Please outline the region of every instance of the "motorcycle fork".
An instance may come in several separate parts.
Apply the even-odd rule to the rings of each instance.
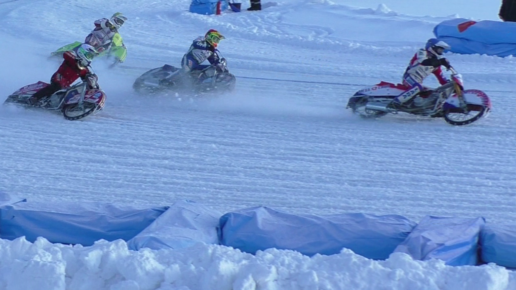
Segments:
[[[84,99],[86,91],[86,85],[85,83],[82,87],[82,89],[80,95],[81,93],[78,103],[78,108],[84,111],[84,105],[83,107],[84,102]]]
[[[438,92],[438,96],[436,101],[432,109],[432,111],[434,114],[441,110],[443,103],[446,99],[444,92],[444,91],[442,92]]]
[[[58,110],[64,105],[66,94],[66,93],[65,91],[60,99],[59,104],[53,109]]]
[[[81,89],[80,97],[78,101],[78,108],[84,111],[84,107],[83,106],[86,89],[86,84],[84,84]],[[65,92],[57,108],[56,109],[62,108],[66,100],[66,96],[68,91],[66,92]]]
[[[465,100],[463,92],[459,85],[456,83],[454,83],[454,87],[453,87],[455,92],[458,97],[460,106],[461,108],[466,114],[469,113],[467,108],[467,104]]]
[[[449,89],[450,89],[449,87],[447,88],[442,90],[438,90],[434,91],[434,93],[438,93],[439,95],[435,104],[432,111],[433,111],[433,114],[437,113],[442,110],[442,106],[445,101],[450,94]]]

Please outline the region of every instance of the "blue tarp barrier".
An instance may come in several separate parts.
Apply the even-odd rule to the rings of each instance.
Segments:
[[[145,247],[156,250],[165,248],[174,249],[186,248],[197,243],[214,244],[219,244],[217,230],[218,222],[221,215],[215,211],[208,208],[202,205],[187,201],[182,201],[172,205],[169,209],[154,221],[154,222],[128,242],[129,249],[134,250],[138,250]]]
[[[481,233],[481,238],[480,242],[481,246],[481,257],[483,262],[488,263],[492,263],[509,268],[516,268],[516,228],[512,225],[490,225],[488,222],[484,227]]]
[[[96,241],[102,239],[109,241],[120,239],[127,241],[134,237],[168,209],[168,207],[159,207],[144,209],[140,209],[128,206],[120,206],[98,203],[82,203],[60,202],[56,203],[42,202],[20,202],[15,204],[0,206],[0,238],[11,240],[25,236],[28,241],[33,242],[39,237],[43,237],[53,243],[92,245]]]
[[[2,191],[0,191],[0,207],[6,205],[11,205],[20,202],[24,202],[27,200],[16,196],[12,195],[9,194]]]
[[[271,248],[293,250],[309,256],[317,254],[330,255],[339,253],[345,247],[364,257],[377,260],[387,259],[392,252],[404,252],[416,260],[439,259],[452,266],[475,265],[479,263],[478,248],[481,247],[481,261],[516,269],[516,229],[509,225],[486,225],[484,218],[466,218],[426,217],[418,224],[398,215],[341,214],[320,216],[310,215],[296,215],[285,213],[265,207],[255,207],[228,213],[223,216],[205,206],[188,201],[177,202],[170,206],[142,209],[129,206],[119,206],[90,202],[79,204],[68,202],[49,203],[31,202],[0,192],[0,238],[12,240],[24,236],[33,243],[40,236],[54,243],[91,245],[101,239],[109,241],[120,239],[127,241],[131,251],[143,248],[160,249],[180,249],[200,243],[226,245],[252,254]]]
[[[248,253],[254,254],[259,250],[265,250],[270,248],[294,250],[309,256],[317,254],[329,255],[338,253],[344,248],[350,249],[354,252],[367,258],[379,260],[387,259],[393,251],[408,235],[416,224],[401,216],[395,215],[389,215],[379,216],[363,214],[346,214],[319,216],[311,215],[295,215],[281,212],[265,207],[254,207],[224,214],[220,220],[220,238],[221,244],[235,248]]]
[[[217,5],[220,1],[220,10],[223,11],[228,9],[228,1],[226,0],[192,0],[189,10],[190,12],[195,13],[206,15],[216,14],[217,9]]]
[[[448,51],[461,54],[483,54],[503,57],[511,55],[516,55],[516,22],[508,22],[490,21],[486,20],[478,22],[461,18],[443,21],[434,28],[434,35],[440,40],[447,42],[452,48]]]
[[[478,262],[477,256],[479,236],[480,231],[485,223],[484,218],[452,218],[427,216],[422,220],[410,234],[405,241],[396,248],[395,252],[401,252],[409,254],[414,260],[420,260],[439,259],[445,261],[447,265],[457,266],[468,265],[476,265]]]

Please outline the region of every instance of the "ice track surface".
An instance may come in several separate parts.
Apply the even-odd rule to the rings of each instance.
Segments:
[[[129,51],[126,63],[110,72],[97,62],[94,66],[107,97],[105,110],[83,121],[70,122],[55,114],[4,106],[0,107],[0,190],[38,200],[99,201],[134,204],[146,207],[187,199],[206,204],[222,212],[261,205],[296,213],[325,214],[351,212],[382,214],[401,214],[417,221],[425,215],[472,217],[483,216],[490,222],[515,221],[516,183],[515,87],[514,58],[455,55],[447,56],[464,77],[465,88],[485,90],[493,102],[493,110],[488,118],[465,127],[453,127],[441,120],[394,114],[377,120],[362,120],[345,109],[348,98],[359,89],[383,80],[397,83],[409,59],[431,34],[431,30],[443,17],[415,17],[370,10],[356,10],[346,6],[311,2],[302,7],[292,2],[278,4],[278,10],[254,14],[229,14],[216,18],[204,17],[184,12],[185,0],[176,7],[162,1],[151,7],[144,0],[116,6],[131,18],[121,31]],[[48,53],[86,33],[91,29],[94,14],[110,15],[111,10],[76,9],[75,4],[66,8],[77,12],[77,21],[64,28],[56,8],[63,5],[57,1],[16,2],[2,3],[1,54],[8,55],[0,70],[0,100],[21,86],[40,80],[47,81],[58,65],[46,60]],[[135,95],[131,87],[135,79],[147,70],[168,63],[176,66],[193,37],[211,27],[217,27],[228,36],[220,47],[228,61],[228,69],[238,77],[235,93],[218,98],[197,100],[167,96],[145,97]],[[310,23],[309,10],[300,9],[311,5],[322,15],[319,22]],[[99,1],[87,2],[92,7],[104,7]],[[401,32],[386,35],[383,30]],[[44,19],[47,26],[38,25]]]
[[[515,140],[511,114],[515,103],[506,106],[501,102],[509,92],[508,85],[486,85],[492,89],[486,91],[493,100],[494,110],[488,118],[470,126],[456,128],[439,119],[418,118],[406,115],[390,116],[377,120],[362,120],[345,109],[347,98],[362,85],[374,82],[373,78],[365,78],[355,85],[336,85],[294,81],[287,75],[275,74],[276,80],[249,77],[237,78],[238,85],[234,93],[218,98],[190,99],[164,95],[152,97],[137,96],[131,89],[131,82],[138,74],[137,69],[126,69],[116,84],[103,86],[109,92],[106,110],[89,119],[72,123],[55,114],[6,106],[0,110],[0,129],[2,133],[3,157],[0,162],[0,176],[6,190],[34,199],[75,201],[82,199],[146,205],[167,204],[179,199],[188,199],[207,204],[223,212],[241,208],[262,205],[297,213],[325,214],[347,212],[398,214],[417,219],[427,214],[447,216],[482,216],[498,222],[516,217],[511,205],[515,202],[516,182],[513,178],[516,163],[514,149]]]

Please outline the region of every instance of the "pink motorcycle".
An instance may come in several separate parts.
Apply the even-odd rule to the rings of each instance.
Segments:
[[[65,119],[70,120],[79,120],[101,110],[104,106],[106,98],[106,94],[99,88],[87,89],[89,85],[85,82],[81,82],[66,89],[63,89],[58,91],[49,97],[42,98],[37,104],[30,106],[32,107],[44,109],[52,111],[61,111]],[[4,104],[13,103],[28,106],[28,101],[31,96],[41,89],[48,86],[50,84],[40,81],[39,82],[22,87],[7,98]]]

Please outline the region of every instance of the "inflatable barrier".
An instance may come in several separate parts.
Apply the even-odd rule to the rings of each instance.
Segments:
[[[481,260],[486,263],[492,263],[512,269],[516,269],[516,228],[511,225],[492,225],[486,224],[482,230],[480,235],[481,253]]]
[[[97,203],[63,203],[33,202],[0,193],[0,238],[11,240],[22,237],[33,243],[40,236],[53,243],[91,245],[100,240],[114,241],[120,239],[126,241],[130,250],[151,249],[177,249],[189,247],[198,243],[222,245],[235,248],[251,254],[271,248],[297,251],[307,256],[336,254],[346,248],[369,259],[385,260],[394,252],[406,253],[416,260],[439,259],[452,266],[474,265],[492,263],[509,268],[516,268],[516,230],[509,226],[490,225],[482,218],[459,218],[426,216],[418,224],[398,215],[372,215],[357,213],[349,213],[329,215],[295,215],[264,207],[256,207],[239,210],[221,215],[207,207],[191,201],[180,201],[168,206],[144,208]]]
[[[416,224],[401,216],[393,215],[380,216],[361,214],[343,214],[322,216],[308,215],[295,215],[282,212],[265,207],[256,207],[225,214],[220,220],[221,244],[235,248],[253,254],[260,250],[271,248],[294,250],[309,256],[317,254],[329,255],[338,253],[344,248],[350,249],[354,252],[367,258],[379,260],[387,259],[397,245],[404,241]]]
[[[166,211],[168,207],[160,207],[141,209],[132,207],[98,203],[83,203],[79,204],[70,202],[46,203],[24,201],[0,207],[0,238],[11,240],[24,236],[28,241],[33,242],[39,237],[43,237],[53,243],[91,245],[101,239],[109,241],[120,239],[129,240],[147,227],[162,214]]]
[[[512,55],[516,56],[516,22],[482,21],[474,21],[460,18],[443,21],[433,29],[434,34],[439,40],[443,40],[451,46],[450,52],[464,54],[478,54],[504,57]]]
[[[396,248],[394,252],[401,252],[409,254],[414,260],[422,260],[439,259],[445,261],[447,265],[455,266],[466,265],[477,265],[479,262],[477,255],[479,248],[479,235],[482,227],[485,223],[484,218],[451,218],[427,216],[421,221],[405,240]]]
[[[219,244],[217,231],[220,214],[202,205],[187,201],[182,201],[174,204],[146,228],[127,242],[130,250],[138,250],[142,248],[161,249],[169,248],[170,249],[177,249],[189,247],[197,243],[212,244]]]

